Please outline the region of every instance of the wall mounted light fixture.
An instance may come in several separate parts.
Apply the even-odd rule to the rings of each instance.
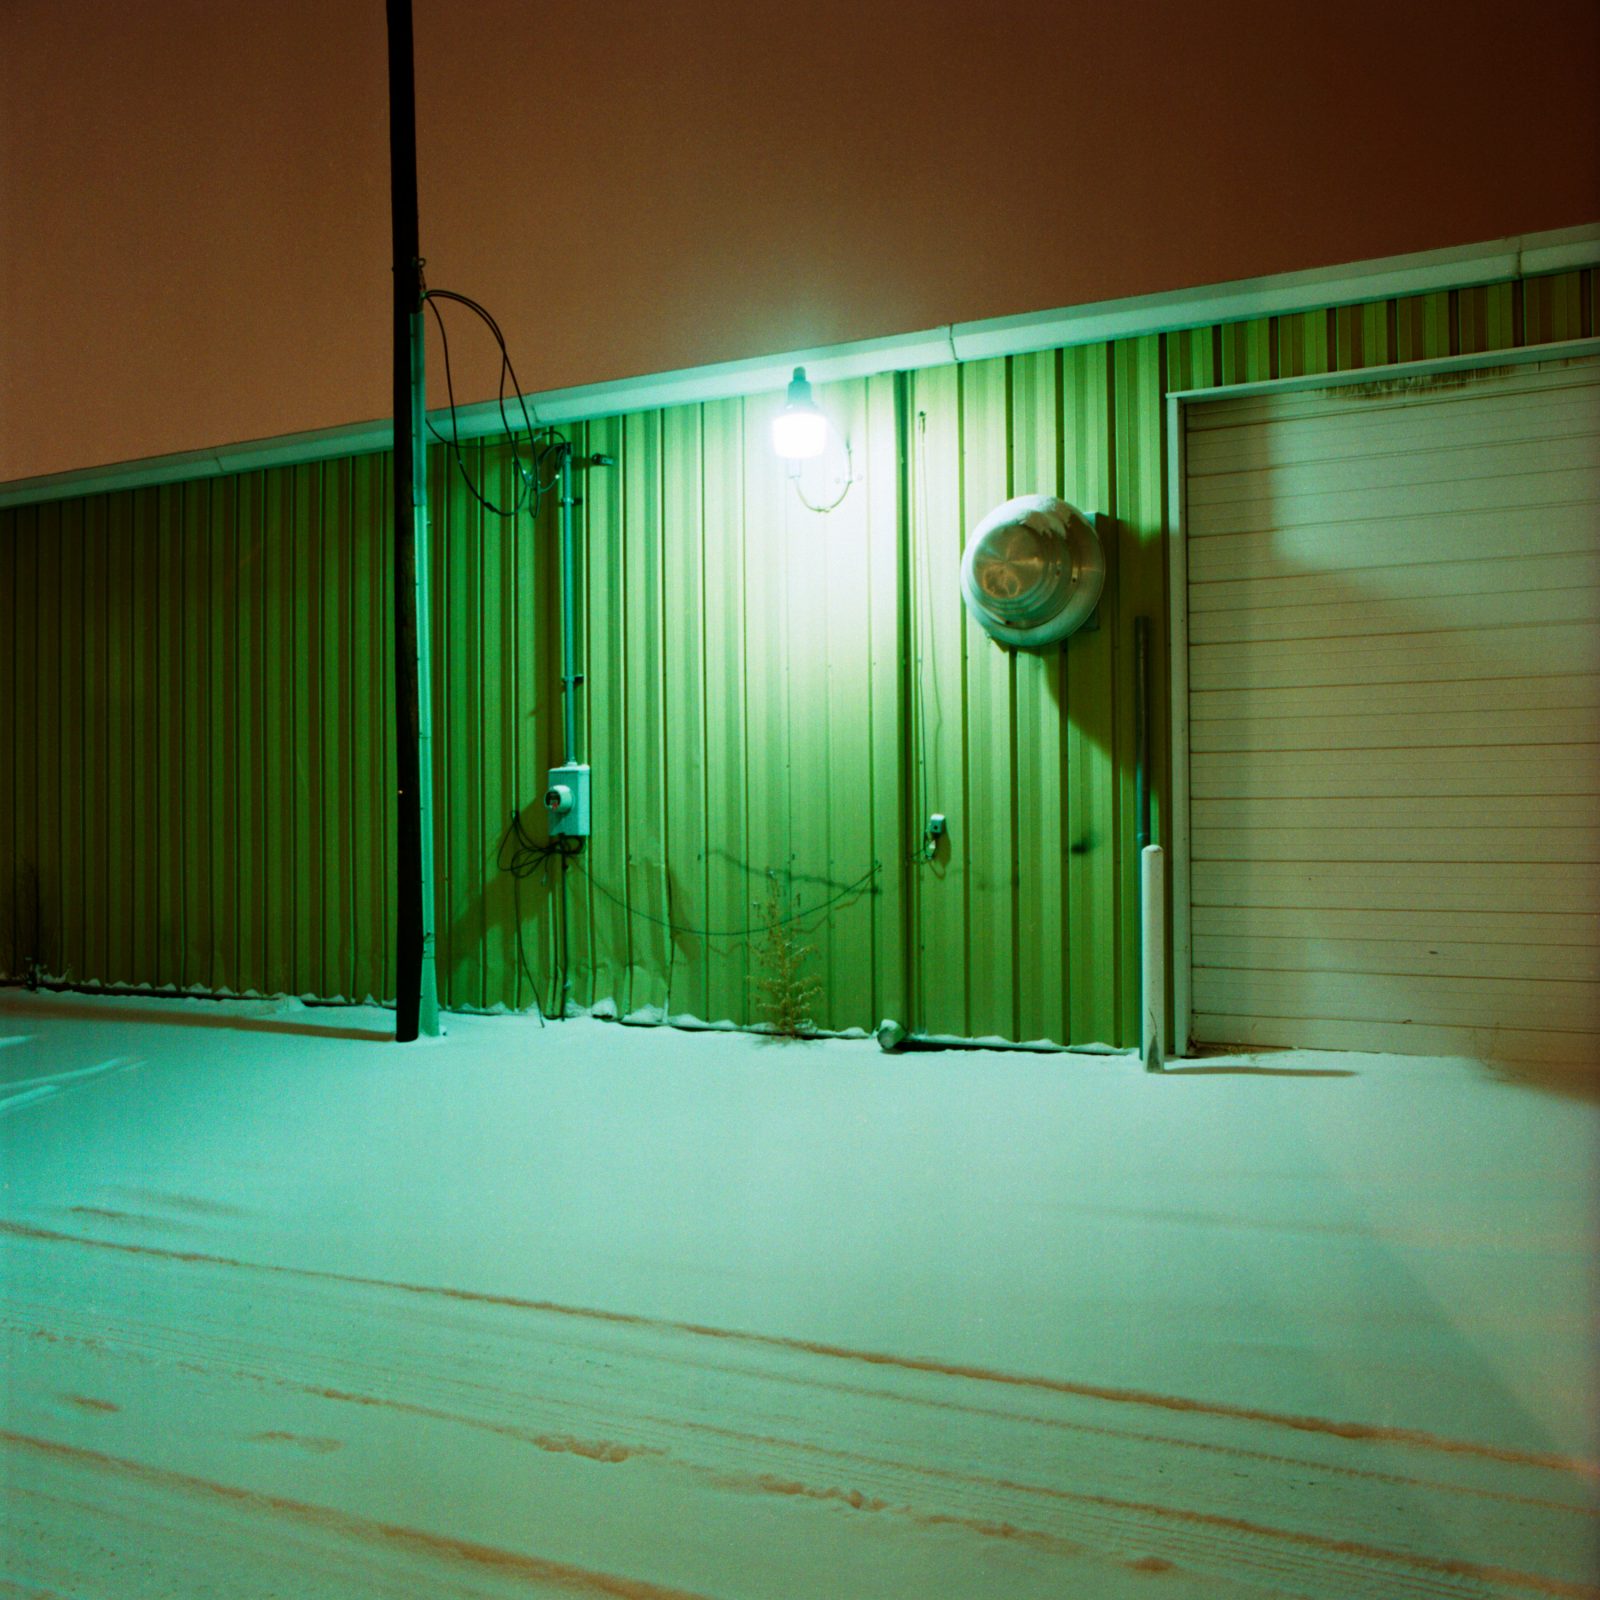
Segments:
[[[828,425],[826,417],[816,404],[803,367],[796,367],[788,389],[785,407],[772,421],[772,436],[775,452],[785,460],[796,461],[813,458],[821,454],[826,446]]]

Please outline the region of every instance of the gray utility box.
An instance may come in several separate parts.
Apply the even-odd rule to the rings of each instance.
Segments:
[[[588,765],[574,763],[549,769],[547,788],[544,799],[549,819],[549,832],[552,837],[563,836],[588,837],[590,833],[590,769]]]

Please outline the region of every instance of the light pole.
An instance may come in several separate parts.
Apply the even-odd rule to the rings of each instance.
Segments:
[[[428,609],[428,529],[424,403],[423,285],[417,198],[414,62],[411,0],[385,0],[387,13],[394,310],[394,643],[397,780],[397,1041],[406,1042],[440,1032],[434,945],[430,663]]]

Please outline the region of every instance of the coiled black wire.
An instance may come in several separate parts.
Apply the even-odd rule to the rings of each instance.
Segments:
[[[435,319],[441,341],[451,422],[448,436],[429,419],[426,426],[436,440],[450,447],[456,467],[474,500],[489,513],[509,521],[525,510],[536,517],[542,496],[554,486],[559,472],[552,472],[547,482],[543,476],[553,455],[559,464],[559,453],[571,444],[555,427],[538,424],[525,399],[503,334],[494,316],[476,300],[447,289],[424,289],[424,298]],[[487,326],[501,353],[498,394],[499,414],[510,448],[518,486],[510,507],[500,505],[485,494],[468,469],[462,449],[448,335],[440,306],[440,301],[457,303],[469,309]],[[506,383],[508,376],[532,450],[529,462],[524,462],[511,417],[507,413]]]

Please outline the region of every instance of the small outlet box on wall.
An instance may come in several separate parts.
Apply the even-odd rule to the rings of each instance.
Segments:
[[[544,801],[549,819],[550,836],[588,837],[590,832],[590,769],[588,765],[574,763],[549,769]]]

